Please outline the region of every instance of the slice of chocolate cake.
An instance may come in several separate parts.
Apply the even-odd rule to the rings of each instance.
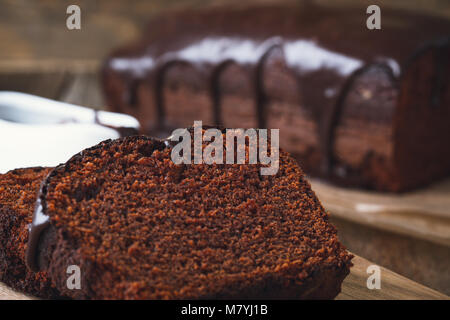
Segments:
[[[329,223],[327,214],[311,189],[296,161],[284,152],[280,151],[279,168],[277,175],[260,175],[261,164],[175,164],[171,159],[172,145],[167,141],[135,136],[112,141],[106,141],[75,156],[65,164],[58,167],[48,176],[41,191],[40,201],[34,216],[27,256],[30,267],[47,271],[57,288],[67,296],[85,299],[176,299],[219,298],[332,299],[340,292],[341,282],[349,272],[352,257],[338,241],[335,228]],[[73,270],[79,270],[80,286],[68,286],[67,281]]]
[[[0,174],[0,281],[21,292],[44,298],[55,298],[59,296],[56,289],[52,288],[51,283],[45,272],[33,272],[27,269],[25,262],[25,255],[28,239],[28,226],[31,222],[40,184],[51,169],[50,168],[35,168],[19,169],[11,171],[5,174]]]

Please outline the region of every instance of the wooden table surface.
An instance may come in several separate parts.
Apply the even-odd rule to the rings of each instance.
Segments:
[[[416,11],[450,18],[450,5],[448,0],[379,0],[375,1],[367,0],[249,0],[245,1],[237,0],[179,0],[175,1],[159,0],[128,0],[124,1],[98,0],[77,0],[72,3],[79,5],[81,10],[81,30],[68,30],[65,25],[67,16],[66,9],[72,1],[0,0],[0,61],[13,61],[28,59],[35,61],[42,61],[42,59],[65,59],[69,60],[78,59],[86,60],[93,59],[99,61],[114,48],[126,42],[132,41],[139,37],[147,22],[154,16],[166,11],[211,7],[228,6],[238,7],[253,5],[270,5],[283,3],[298,4],[309,2],[330,6],[341,6],[356,5],[363,6],[361,13],[363,18],[366,14],[364,8],[375,3],[380,6],[382,10],[389,7]]]
[[[330,213],[332,221],[338,229],[338,235],[343,244],[350,250],[413,280],[450,295],[450,179],[445,180],[414,191],[402,194],[389,194],[363,190],[341,188],[311,178],[311,185],[324,206]]]
[[[374,264],[367,260],[356,255],[353,261],[354,265],[349,276],[344,280],[341,293],[335,298],[338,300],[437,300],[449,300],[450,298],[446,295],[415,282],[385,268],[381,267],[381,289],[368,289],[366,283],[369,276],[367,272],[367,268]]]
[[[354,265],[351,269],[350,275],[344,281],[342,287],[342,292],[335,298],[338,300],[444,300],[449,300],[450,297],[408,279],[385,268],[381,267],[381,288],[369,290],[366,285],[369,274],[367,274],[367,267],[374,264],[373,263],[361,257],[356,256],[353,260]],[[0,282],[0,300],[29,300],[35,298],[16,292]]]
[[[450,179],[435,184],[415,191],[402,194],[392,194],[380,193],[363,190],[340,188],[311,178],[311,186],[325,207],[335,216],[365,225],[376,226],[382,229],[437,243],[449,247],[450,253]]]

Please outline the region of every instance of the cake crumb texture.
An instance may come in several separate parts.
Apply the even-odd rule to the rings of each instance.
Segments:
[[[4,174],[0,174],[0,281],[21,292],[43,298],[53,298],[58,297],[57,289],[52,288],[50,280],[45,272],[40,272],[36,273],[28,270],[25,264],[25,255],[28,239],[28,225],[32,220],[33,212],[39,188],[42,181],[51,169],[38,167],[36,168],[16,169]]]
[[[75,156],[66,164],[54,170],[47,181],[42,198],[45,213],[50,216],[51,227],[48,233],[55,243],[40,253],[51,257],[47,269],[59,289],[72,297],[100,299],[176,299],[223,298],[332,298],[339,293],[342,280],[349,272],[352,257],[338,241],[335,228],[329,223],[327,214],[311,189],[296,161],[281,150],[279,172],[273,176],[260,176],[260,165],[219,164],[177,165],[171,161],[171,149],[162,142],[144,137],[132,137],[102,143]],[[83,289],[71,291],[64,288],[66,276],[63,271],[67,262],[81,266]]]

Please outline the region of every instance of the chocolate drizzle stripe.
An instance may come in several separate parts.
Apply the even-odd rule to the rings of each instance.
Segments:
[[[222,112],[220,83],[221,77],[226,68],[232,64],[237,64],[237,62],[231,59],[227,59],[219,64],[213,69],[210,82],[210,96],[212,101],[213,113],[215,124],[219,125],[223,125]]]
[[[264,88],[264,72],[266,63],[271,53],[275,50],[283,50],[282,42],[277,37],[274,44],[269,47],[259,60],[256,66],[254,74],[254,84],[256,107],[259,128],[267,128],[267,107],[268,99],[267,94]]]
[[[335,162],[333,148],[334,150],[335,134],[335,129],[339,122],[339,119],[343,108],[344,108],[346,99],[356,80],[359,77],[372,68],[376,67],[385,72],[394,86],[398,80],[392,69],[387,63],[381,62],[374,62],[366,64],[362,67],[356,70],[348,77],[343,86],[337,100],[323,117],[322,125],[319,128],[319,138],[321,142],[320,145],[322,147],[323,161],[321,168],[322,174],[326,175],[330,175]]]
[[[140,86],[142,83],[142,79],[138,78],[136,78],[131,80],[130,79],[128,87],[129,89],[129,93],[127,97],[127,103],[131,106],[135,108],[139,107],[138,106],[139,101],[138,96],[138,90]]]
[[[164,95],[164,88],[167,74],[170,68],[176,65],[189,65],[189,62],[181,60],[175,59],[177,60],[162,60],[162,62],[159,62],[155,70],[155,80],[156,78],[155,87],[155,103],[157,111],[158,122],[164,126],[166,118],[166,109]]]
[[[49,227],[50,223],[50,218],[44,214],[43,203],[43,198],[46,191],[46,184],[52,173],[51,171],[43,181],[39,190],[34,212],[32,222],[29,226],[29,235],[25,261],[29,269],[35,272],[39,272],[39,265],[37,261],[37,252],[40,238],[43,231]]]

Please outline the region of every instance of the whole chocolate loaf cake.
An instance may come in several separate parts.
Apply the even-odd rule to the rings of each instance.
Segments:
[[[342,281],[350,271],[352,257],[338,241],[335,228],[331,225],[327,214],[311,189],[296,161],[285,152],[280,152],[278,172],[274,175],[260,175],[261,164],[175,164],[171,159],[173,144],[168,140],[158,140],[142,136],[135,136],[101,143],[76,155],[66,163],[53,170],[43,183],[31,226],[26,262],[34,270],[46,271],[57,289],[65,296],[84,299],[214,299],[218,298],[333,299],[340,291]],[[79,266],[81,278],[79,288],[68,288],[68,266]]]
[[[365,187],[385,191],[403,191],[422,186],[448,175],[450,171],[450,89],[450,22],[441,18],[382,8],[381,30],[369,30],[366,26],[366,8],[332,9],[309,4],[295,7],[265,7],[238,9],[217,8],[193,12],[177,12],[154,18],[146,29],[143,39],[137,43],[116,50],[104,63],[102,82],[107,103],[113,110],[128,113],[138,118],[147,134],[165,136],[175,128],[191,126],[194,120],[203,120],[205,124],[218,124],[228,127],[280,128],[281,146],[293,154],[307,173],[347,186]]]

